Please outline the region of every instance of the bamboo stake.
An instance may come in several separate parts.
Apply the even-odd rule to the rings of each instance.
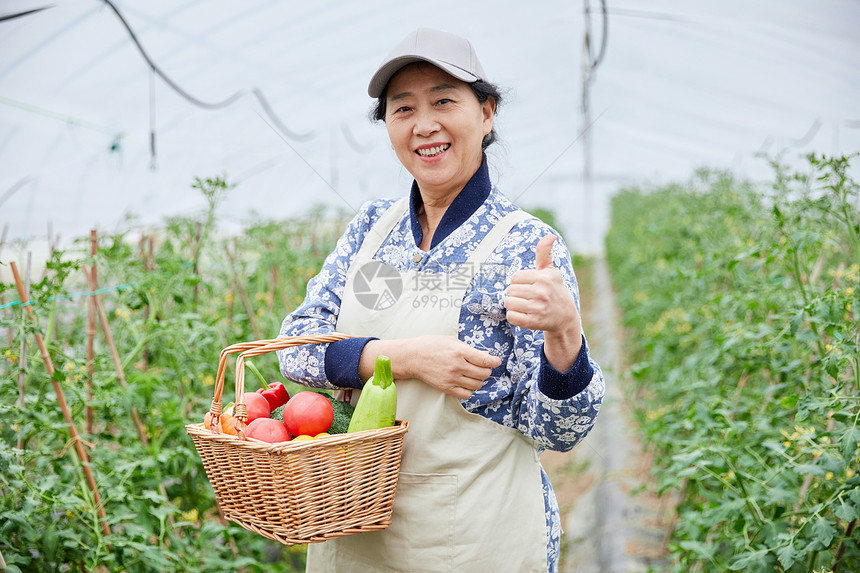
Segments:
[[[147,274],[152,271],[154,267],[154,241],[153,237],[144,235],[141,239],[140,244],[140,254],[144,264],[144,270]],[[145,342],[141,355],[141,370],[146,372],[148,368],[148,358],[149,360],[148,344]],[[151,312],[151,306],[147,303],[144,307],[144,324],[148,325]],[[148,244],[148,253],[146,247]]]
[[[90,464],[89,457],[83,448],[82,441],[76,428],[62,390],[57,380],[54,379],[54,366],[43,340],[41,333],[36,332],[35,338],[43,361],[50,376],[64,419],[68,426],[69,433],[89,487],[93,495],[94,501],[104,534],[109,536],[111,532],[106,519],[106,515]],[[14,260],[10,265],[14,276],[17,289],[22,303],[25,307],[31,320],[36,321],[34,312],[29,304],[29,300]]]
[[[280,288],[279,291],[280,291],[281,299],[283,305],[283,309],[288,311],[295,305],[291,302],[287,293],[288,289],[286,288]],[[295,282],[295,279],[288,281],[290,283]]]
[[[193,254],[192,252],[193,270],[194,276],[199,279],[200,275],[199,270],[199,260],[202,250],[202,228],[201,224],[198,220],[195,225],[195,232]],[[196,310],[198,298],[199,286],[199,280],[194,283],[192,296],[193,308]]]
[[[855,518],[846,525],[844,539],[841,540],[836,552],[833,564],[833,571],[840,571],[840,563],[845,551],[845,540],[851,540],[853,532],[858,520]]]
[[[232,321],[234,310],[235,288],[233,285],[233,281],[231,281],[229,290],[227,294],[227,325],[228,327],[232,325]]]
[[[23,336],[20,343],[19,358],[19,369],[18,378],[19,400],[19,408],[24,409],[25,402],[26,382],[27,350],[26,340]],[[32,253],[28,251],[27,256],[25,290],[29,295],[31,273]],[[17,442],[17,448],[23,451],[24,443],[23,435],[19,434]]]
[[[94,294],[98,289],[98,284],[94,272],[88,269],[84,265],[83,270],[88,279],[90,288],[93,293],[92,297],[95,301],[95,304],[105,338],[110,350],[118,379],[122,387],[127,389],[128,385],[126,381],[121,361],[113,338],[111,329],[107,319],[106,313],[99,294]],[[137,431],[139,439],[146,446],[150,445],[147,436],[136,407],[132,405],[131,410],[131,415]]]
[[[48,260],[52,260],[57,248],[59,240],[58,236],[54,236],[52,223],[49,219],[47,223],[48,229],[48,235],[47,236],[49,248]],[[52,308],[48,318],[47,333],[46,337],[49,342],[56,331],[56,313],[55,311],[57,303],[56,298],[51,304]],[[44,279],[48,276],[49,266],[45,264],[42,275],[42,279]]]
[[[87,339],[87,372],[88,374],[87,389],[86,423],[85,430],[87,434],[93,434],[93,422],[94,414],[92,404],[94,397],[93,385],[94,377],[94,344],[96,324],[96,304],[93,296],[88,300]],[[95,258],[97,251],[97,241],[96,230],[92,229],[90,233],[91,254],[93,258],[93,262],[92,273],[95,280],[97,277],[97,270]]]
[[[272,265],[270,268],[270,280],[269,289],[267,295],[267,301],[268,309],[270,313],[274,312],[274,304],[275,298],[276,288],[278,281],[278,275],[276,266]]]
[[[148,240],[148,248],[147,271],[150,272],[154,270],[154,262],[155,264],[154,255],[154,236],[149,235]]]

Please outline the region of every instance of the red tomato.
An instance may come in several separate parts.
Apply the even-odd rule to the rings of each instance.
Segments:
[[[252,392],[245,392],[243,396],[243,402],[245,403],[247,410],[247,418],[246,423],[249,423],[259,418],[269,418],[271,411],[268,401],[260,394]]]
[[[245,436],[266,442],[271,443],[290,441],[291,437],[284,423],[274,419],[266,418],[258,418],[249,423],[245,431]]]
[[[285,405],[283,413],[284,422],[288,430],[293,436],[304,435],[314,436],[322,432],[326,432],[331,426],[334,414],[332,405],[327,398],[318,393],[310,391],[305,391],[295,394]]]

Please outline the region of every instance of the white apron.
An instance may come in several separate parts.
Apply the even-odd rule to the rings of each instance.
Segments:
[[[547,532],[539,457],[534,442],[518,431],[466,411],[457,398],[445,394],[418,380],[396,380],[398,400],[397,418],[411,421],[406,437],[390,527],[382,531],[357,534],[309,545],[306,571],[316,573],[425,572],[545,573],[547,565]],[[433,334],[457,336],[461,302],[471,277],[435,290],[414,271],[401,274],[403,293],[372,310],[365,299],[356,298],[356,275],[361,266],[371,261],[385,238],[406,212],[408,198],[400,200],[385,212],[366,236],[348,272],[345,291],[336,327],[338,333],[394,339]],[[464,267],[477,270],[516,223],[531,216],[519,210],[501,219],[481,242]]]

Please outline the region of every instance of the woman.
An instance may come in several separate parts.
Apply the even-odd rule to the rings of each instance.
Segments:
[[[488,80],[469,41],[438,30],[420,29],[409,35],[390,52],[370,81],[369,96],[377,98],[374,118],[384,121],[394,152],[414,179],[410,195],[399,200],[376,200],[363,205],[317,276],[309,282],[306,299],[283,323],[281,336],[339,331],[355,337],[326,345],[306,345],[279,352],[281,369],[286,378],[311,386],[359,390],[370,375],[377,355],[390,357],[398,394],[398,418],[409,420],[391,526],[384,531],[348,536],[308,547],[308,571],[557,571],[561,527],[556,499],[537,455],[544,449],[569,450],[589,432],[605,391],[602,373],[588,355],[578,309],[578,289],[567,250],[554,230],[519,209],[490,183],[484,151],[495,139],[493,121],[501,96]]]

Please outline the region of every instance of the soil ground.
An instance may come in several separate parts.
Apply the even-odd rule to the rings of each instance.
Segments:
[[[633,417],[626,398],[621,333],[605,260],[598,258],[575,262],[580,288],[584,329],[592,355],[601,367],[606,380],[607,392],[595,426],[587,438],[569,453],[545,451],[540,458],[555,488],[562,516],[563,537],[560,573],[627,573],[665,570],[669,563],[667,545],[673,522],[675,500],[670,494],[659,497],[651,473],[651,457],[638,438]]]

